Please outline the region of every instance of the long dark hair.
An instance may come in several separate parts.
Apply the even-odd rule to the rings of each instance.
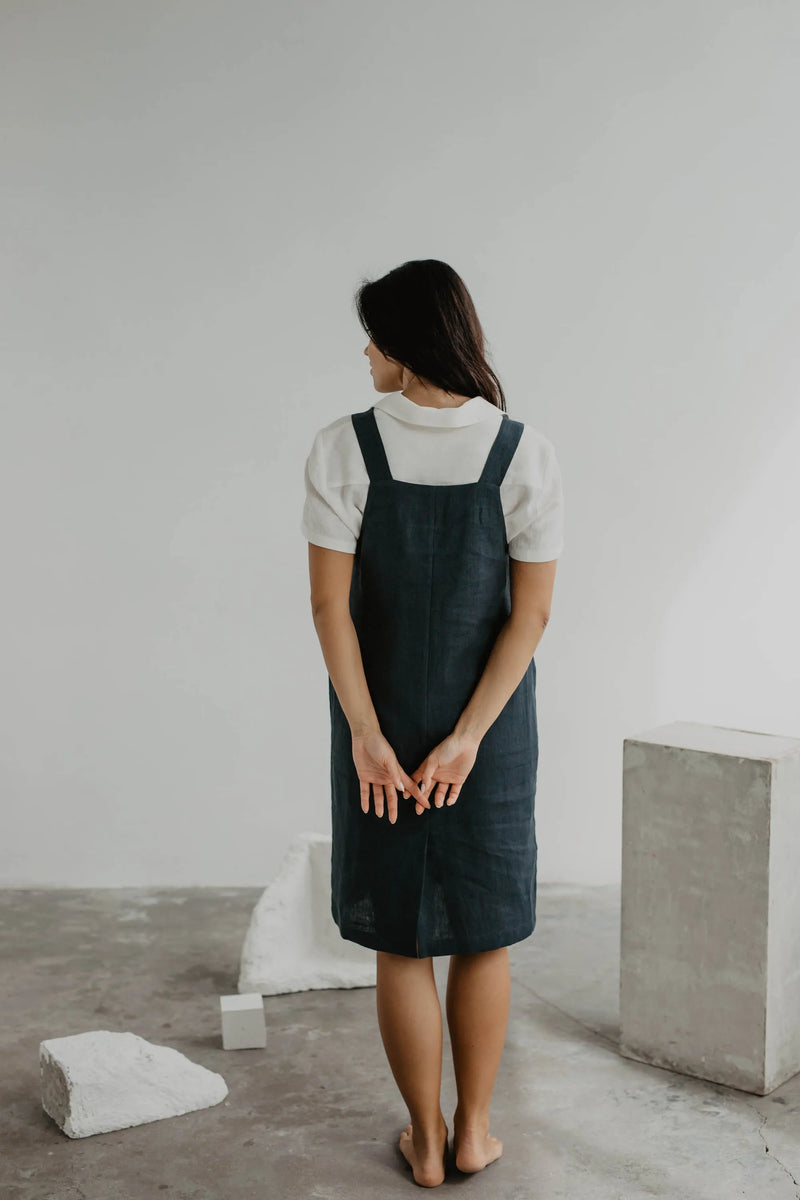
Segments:
[[[448,392],[469,397],[480,395],[506,413],[505,396],[498,377],[486,360],[484,334],[471,296],[461,277],[447,263],[434,259],[409,260],[375,281],[361,280],[355,295],[356,312],[363,329],[382,353],[406,367],[416,376]]]

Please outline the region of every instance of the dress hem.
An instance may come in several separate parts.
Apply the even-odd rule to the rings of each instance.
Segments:
[[[423,948],[428,952],[419,954],[399,950],[394,946],[387,944],[387,940],[376,933],[350,925],[337,926],[342,938],[372,950],[398,954],[404,957],[422,958],[487,952],[521,942],[531,936],[537,924],[535,920],[504,934],[475,939],[465,945],[463,939],[453,938],[435,939],[428,944],[423,943]]]

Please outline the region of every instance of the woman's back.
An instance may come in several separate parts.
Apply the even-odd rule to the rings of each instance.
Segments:
[[[409,399],[400,391],[381,396],[373,405],[377,426],[394,479],[425,484],[461,484],[477,481],[504,414],[480,395],[455,408],[427,408]],[[301,524],[302,534],[310,543],[354,554],[370,480],[349,413],[327,424],[317,432],[305,464],[306,495]],[[563,500],[560,470],[552,442],[532,426],[524,423],[524,430],[500,488],[510,557],[525,561],[550,561],[559,557],[563,548]]]

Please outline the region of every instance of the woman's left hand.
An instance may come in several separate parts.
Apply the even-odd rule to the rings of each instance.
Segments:
[[[362,812],[369,813],[370,785],[373,789],[375,812],[381,818],[386,810],[390,823],[394,824],[397,820],[398,790],[405,799],[413,796],[418,814],[431,805],[417,788],[414,782],[398,762],[394,749],[384,735],[376,730],[363,735],[352,736],[352,752],[354,764],[359,778]]]

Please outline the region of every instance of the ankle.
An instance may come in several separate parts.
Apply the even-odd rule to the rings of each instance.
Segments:
[[[434,1119],[429,1123],[418,1120],[412,1120],[412,1126],[413,1138],[420,1146],[425,1147],[437,1145],[441,1140],[443,1135],[447,1135],[447,1126],[444,1115],[440,1113],[438,1119]]]
[[[458,1132],[459,1136],[469,1135],[484,1136],[488,1133],[490,1121],[488,1111],[474,1110],[470,1112],[457,1107],[454,1114],[453,1121],[454,1132]]]

